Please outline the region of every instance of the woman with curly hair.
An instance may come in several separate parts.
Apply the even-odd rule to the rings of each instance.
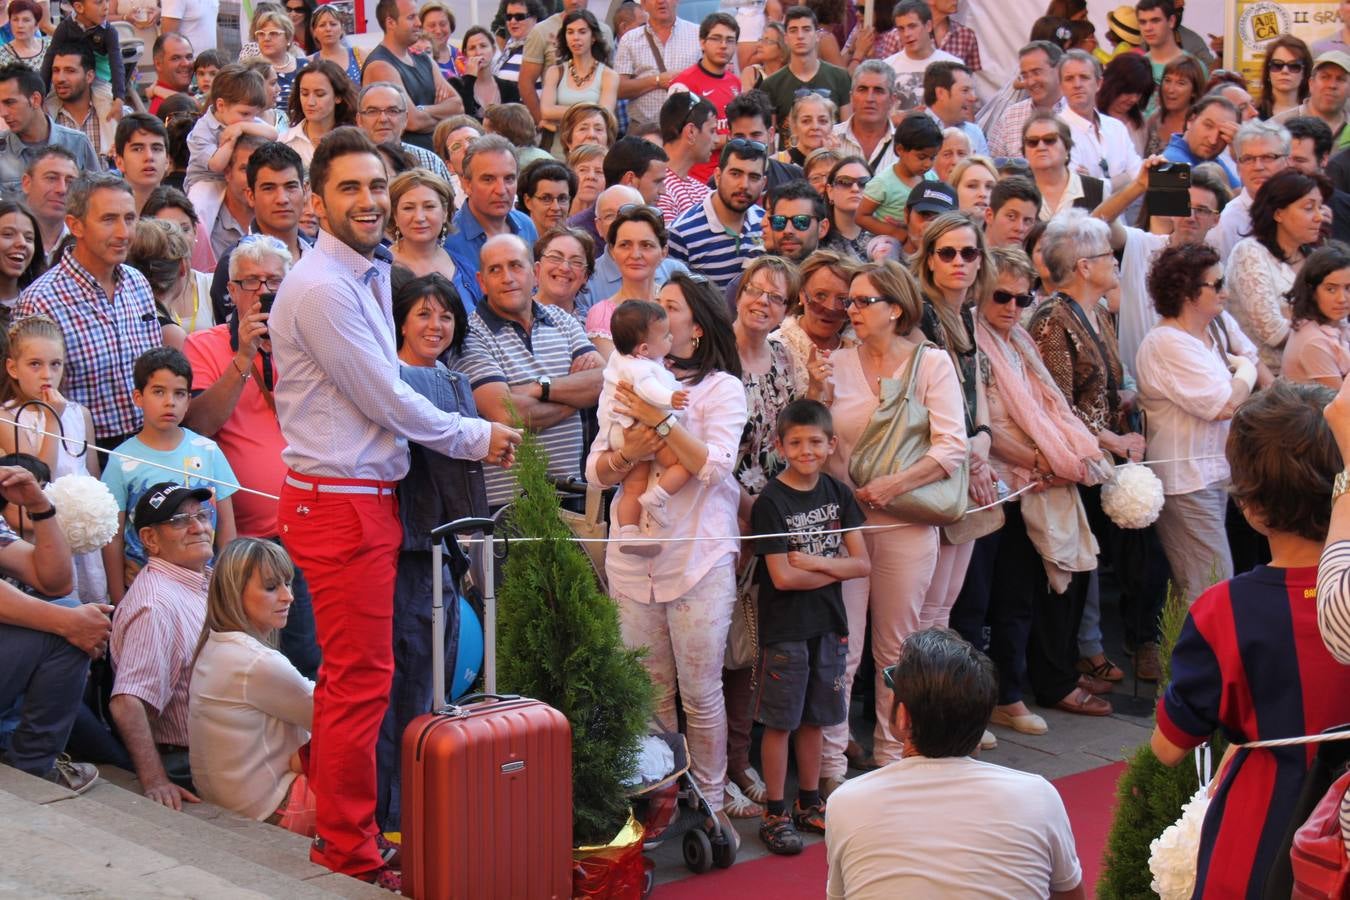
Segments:
[[[618,98],[619,75],[607,64],[611,57],[611,51],[594,15],[585,9],[565,13],[557,38],[559,62],[544,73],[540,128],[546,131],[555,131],[568,108],[579,103],[594,103],[605,109],[615,108]]]
[[[1221,455],[1235,411],[1257,386],[1257,348],[1224,310],[1228,296],[1218,253],[1208,245],[1189,243],[1165,248],[1155,260],[1146,283],[1161,321],[1144,337],[1135,360],[1140,404],[1146,415],[1147,460],[1159,462],[1152,469],[1162,482],[1166,501],[1155,525],[1175,582],[1189,603],[1216,581],[1233,577],[1233,561],[1225,526],[1229,465]]]
[[[1288,296],[1293,330],[1283,351],[1282,376],[1294,381],[1319,383],[1338,390],[1350,370],[1350,328],[1347,324],[1347,316],[1350,312],[1350,247],[1340,242],[1332,242],[1311,254],[1304,263]]]

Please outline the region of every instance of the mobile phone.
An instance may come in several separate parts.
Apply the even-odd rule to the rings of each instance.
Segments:
[[[1153,168],[1149,172],[1145,201],[1149,215],[1176,217],[1189,217],[1191,213],[1189,190],[1191,183],[1191,166],[1186,163],[1170,163]]]

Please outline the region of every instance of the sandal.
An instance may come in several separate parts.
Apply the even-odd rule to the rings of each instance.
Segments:
[[[753,766],[748,766],[742,774],[742,779],[747,783],[740,787],[743,794],[755,803],[762,805],[767,802],[767,788],[761,776]]]
[[[747,797],[734,781],[728,781],[725,788],[725,801],[723,809],[731,818],[761,818],[764,814],[764,807]]]
[[[1113,711],[1111,703],[1080,688],[1076,688],[1055,704],[1054,708],[1072,714],[1102,717],[1111,715]]]
[[[1095,657],[1084,657],[1079,659],[1076,664],[1077,671],[1095,678],[1111,682],[1121,682],[1124,677],[1124,671],[1103,654]]]

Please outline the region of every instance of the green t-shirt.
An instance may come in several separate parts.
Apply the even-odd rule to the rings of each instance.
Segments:
[[[810,89],[828,98],[839,108],[850,103],[851,79],[847,70],[821,61],[814,77],[807,83],[796,77],[786,66],[764,80],[760,87],[769,97],[774,106],[780,133],[786,131],[790,112],[798,90]]]
[[[875,218],[897,224],[903,224],[905,220],[905,206],[912,188],[904,183],[896,173],[894,164],[886,168],[871,179],[864,190],[864,197],[877,201],[879,205],[873,214]]]

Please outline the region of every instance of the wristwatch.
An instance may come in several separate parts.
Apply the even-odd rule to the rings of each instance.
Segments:
[[[655,426],[655,430],[659,436],[664,437],[668,436],[673,427],[674,418],[673,414],[668,416]]]
[[[551,377],[547,375],[543,375],[536,379],[541,389],[541,393],[540,398],[541,402],[548,402],[550,397],[551,385]]]
[[[1350,468],[1342,471],[1335,477],[1331,501],[1333,506],[1337,500],[1350,489]]]

